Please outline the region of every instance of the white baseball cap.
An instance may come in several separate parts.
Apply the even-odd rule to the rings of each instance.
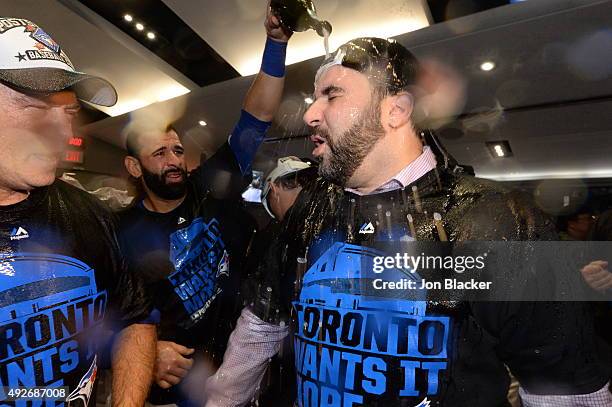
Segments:
[[[26,19],[18,18],[0,17],[0,81],[13,86],[18,90],[31,91],[37,93],[51,93],[69,89],[73,90],[79,99],[93,104],[105,106],[113,106],[117,101],[117,93],[114,87],[104,79],[76,71],[72,63],[64,51],[49,35],[34,23]]]
[[[271,189],[271,184],[278,179],[293,173],[310,168],[312,168],[312,163],[304,161],[294,156],[286,156],[278,159],[276,168],[270,172],[268,176],[266,177],[261,198],[262,203],[269,215],[273,218],[276,218],[269,207],[267,199],[269,193]]]

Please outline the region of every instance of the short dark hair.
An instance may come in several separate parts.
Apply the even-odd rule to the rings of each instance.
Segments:
[[[338,53],[344,53],[341,63],[342,66],[356,70],[374,77],[389,94],[396,94],[401,91],[408,91],[416,82],[420,67],[418,59],[407,49],[396,41],[372,37],[362,37],[350,41],[342,45],[338,49],[323,65],[337,57]]]

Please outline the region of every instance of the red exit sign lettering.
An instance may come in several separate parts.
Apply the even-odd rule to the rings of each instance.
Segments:
[[[82,137],[71,137],[68,143],[70,146],[81,147],[83,146],[84,141]]]
[[[83,151],[78,151],[70,150],[65,152],[64,161],[67,162],[83,164]]]

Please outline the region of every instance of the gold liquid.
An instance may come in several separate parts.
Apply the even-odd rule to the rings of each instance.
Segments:
[[[324,43],[325,53],[326,58],[328,58],[330,56],[329,45],[329,39],[330,33],[324,28],[323,27],[323,32],[324,34],[323,39]]]

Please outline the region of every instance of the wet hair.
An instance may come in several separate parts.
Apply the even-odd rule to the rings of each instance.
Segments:
[[[133,129],[128,130],[126,136],[126,145],[127,155],[137,158],[139,155],[142,148],[142,145],[140,141],[143,135],[147,134],[148,131],[155,131],[155,129],[131,128]],[[177,135],[179,134],[174,125],[175,124],[170,124],[165,128],[164,133],[169,133],[167,132],[174,131]]]
[[[281,186],[285,189],[294,189],[298,187],[304,187],[317,178],[318,172],[317,167],[313,166],[293,173],[288,174],[282,177],[277,178],[274,182],[275,185]]]
[[[365,74],[376,82],[375,84],[389,94],[396,94],[401,91],[409,91],[416,82],[419,71],[419,63],[416,57],[403,46],[396,41],[372,37],[364,37],[352,40],[340,46],[336,52],[323,63],[322,67],[339,63],[343,66]],[[337,61],[341,57],[341,61]]]

